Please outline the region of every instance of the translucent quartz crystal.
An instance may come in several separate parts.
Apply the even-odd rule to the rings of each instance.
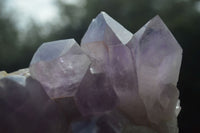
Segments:
[[[120,43],[125,44],[131,39],[132,35],[132,33],[127,30],[121,25],[107,14],[105,12],[101,12],[95,19],[93,19],[87,31],[83,37],[81,41],[81,45],[88,44],[96,42],[103,42],[107,44],[105,45],[111,45],[122,44]]]
[[[138,116],[139,120],[135,117],[132,118],[139,123],[144,120],[146,113],[142,101],[138,95],[137,84],[137,79],[135,69],[133,62],[132,56],[129,48],[124,45],[131,39],[133,33],[131,33],[104,12],[101,12],[91,23],[81,42],[81,46],[85,52],[89,55],[93,63],[93,65],[90,69],[97,72],[98,66],[103,67],[102,73],[104,73],[109,77],[115,91],[120,101],[119,108],[126,113],[130,114],[132,116]]]
[[[81,42],[81,47],[72,39],[63,40],[45,43],[41,45],[34,55],[30,65],[29,69],[22,69],[12,73],[0,72],[0,132],[5,133],[83,133],[178,133],[177,117],[181,109],[179,99],[178,101],[179,91],[176,87],[182,58],[182,49],[162,20],[157,16],[152,19],[137,32],[132,34],[117,22],[104,12],[101,12],[91,23]]]
[[[119,100],[118,109],[129,118],[134,124],[148,127],[153,129],[160,133],[178,133],[176,117],[180,109],[176,109],[179,93],[176,87],[181,63],[182,53],[182,49],[161,19],[157,16],[151,20],[136,33],[133,35],[122,26],[102,11],[91,23],[81,42],[81,46],[91,59],[93,65],[89,66],[93,73],[93,74],[101,72],[108,76],[116,93]],[[90,106],[90,111],[95,108],[95,104]],[[78,103],[79,107],[82,103]]]
[[[89,58],[85,55],[79,46],[75,41],[74,39],[66,39],[68,40],[63,40],[45,43],[41,45],[37,51],[34,55],[32,60],[30,64],[30,72],[32,77],[37,80],[40,81],[48,95],[52,98],[60,98],[64,97],[73,96],[76,91],[79,84],[86,72],[89,66],[90,62]]]
[[[139,94],[143,101],[144,102],[148,117],[152,124],[157,126],[159,126],[155,128],[162,128],[164,122],[170,121],[176,117],[176,106],[178,99],[179,94],[178,90],[176,86],[178,79],[182,56],[182,49],[171,33],[163,22],[158,15],[151,20],[136,33],[134,35],[131,41],[126,45],[131,49],[133,57],[135,57],[135,62],[138,80],[138,86]],[[168,129],[158,129],[163,133],[168,132]]]
[[[57,133],[55,132],[64,133],[67,131],[68,124],[62,114],[58,109],[53,101],[51,101],[43,89],[40,83],[30,77],[28,79],[24,76],[12,75],[14,76],[8,76],[0,80],[0,117],[0,132],[3,133]]]
[[[91,23],[81,42],[81,46],[83,49],[89,56],[94,64],[91,69],[98,69],[99,66],[103,67],[105,75],[109,77],[115,91],[119,99],[119,109],[133,119],[133,121],[139,124],[148,122],[145,109],[142,101],[138,94],[137,79],[136,71],[133,56],[132,58],[131,52],[129,48],[124,45],[128,43],[132,36],[132,34],[117,22],[105,13],[101,12]]]

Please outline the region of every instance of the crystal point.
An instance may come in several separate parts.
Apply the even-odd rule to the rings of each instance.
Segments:
[[[32,77],[37,80],[40,81],[48,95],[52,98],[58,98],[71,96],[75,93],[77,88],[85,73],[89,66],[90,62],[89,58],[84,53],[76,42],[72,39],[67,39],[69,40],[64,40],[45,43],[39,48],[33,57],[33,58],[30,65],[30,72]]]
[[[106,13],[105,12],[101,12],[95,19],[93,19],[87,31],[83,37],[81,43],[81,45],[89,44],[95,42],[104,42],[108,45],[125,44],[131,39],[132,35],[132,33],[127,30],[120,24]]]
[[[182,56],[182,49],[160,17],[156,16],[145,25],[139,31],[135,33],[133,39],[126,45],[132,50],[132,54],[135,58],[136,69],[137,71],[138,83],[139,93],[145,105],[145,106],[149,120],[154,124],[158,124],[162,121],[167,121],[175,117],[175,109],[179,94],[176,86],[180,69],[181,62]]]

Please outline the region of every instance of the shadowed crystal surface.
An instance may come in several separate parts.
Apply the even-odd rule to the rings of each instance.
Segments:
[[[43,89],[40,83],[33,79],[31,77],[27,78],[23,76],[13,75],[14,76],[9,76],[1,79],[0,82],[0,118],[0,132],[3,133],[57,133],[55,132],[64,133],[67,131],[68,124],[63,116],[62,112],[58,109],[53,101],[51,101]]]
[[[127,121],[129,121],[117,112],[115,111],[107,113],[103,114],[105,115],[97,116],[87,117],[79,120],[79,121],[71,123],[71,127],[73,132],[76,133],[121,133],[123,129],[125,124],[127,124]]]
[[[30,72],[32,77],[37,80],[40,81],[48,95],[52,98],[57,98],[66,97],[74,95],[75,91],[87,70],[89,66],[90,62],[89,58],[85,55],[79,46],[75,41],[74,39],[66,39],[68,40],[63,40],[45,43],[41,45],[34,55],[32,60],[30,64]]]
[[[103,114],[104,112],[112,110],[116,105],[118,101],[118,99],[114,91],[111,83],[105,73],[92,73],[90,69],[89,68],[79,87],[77,92],[75,96],[76,101],[79,108],[79,109],[84,116],[95,115]]]

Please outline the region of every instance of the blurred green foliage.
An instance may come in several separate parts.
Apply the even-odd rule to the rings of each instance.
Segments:
[[[21,68],[28,67],[30,61],[38,46],[42,44],[42,42],[69,38],[75,38],[79,43],[88,26],[92,19],[102,10],[106,12],[127,28],[129,30],[134,33],[150,19],[158,14],[162,18],[182,47],[184,52],[183,55],[183,61],[180,76],[180,80],[178,86],[181,90],[180,96],[181,98],[183,109],[179,118],[180,132],[182,133],[191,132],[191,133],[200,131],[200,127],[198,126],[200,118],[195,115],[200,112],[197,108],[200,104],[197,102],[200,95],[200,65],[199,61],[200,53],[200,13],[197,9],[198,0],[126,0],[85,0],[85,2],[82,6],[78,5],[68,5],[60,0],[55,1],[61,12],[57,15],[61,16],[63,25],[61,26],[50,25],[50,33],[46,36],[41,36],[41,27],[33,22],[29,27],[24,36],[23,42],[19,40],[19,35],[21,32],[16,29],[15,21],[11,18],[12,14],[6,14],[1,13],[3,9],[3,1],[0,1],[0,70],[14,71]],[[192,102],[196,106],[191,106]]]

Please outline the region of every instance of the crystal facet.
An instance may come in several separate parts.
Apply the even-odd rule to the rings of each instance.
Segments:
[[[90,56],[91,60],[96,60],[100,61],[103,65],[107,64],[108,50],[108,46],[117,45],[125,45],[132,37],[132,33],[127,30],[121,25],[107,14],[105,12],[101,12],[95,19],[93,19],[87,31],[83,37],[81,41],[81,46],[86,53]]]
[[[87,31],[83,37],[81,43],[81,45],[90,44],[96,42],[103,42],[107,44],[108,45],[125,44],[131,39],[132,35],[132,33],[127,30],[121,25],[111,17],[107,14],[105,12],[101,12],[95,19],[93,19]]]
[[[139,95],[138,90],[137,76],[133,56],[132,58],[131,52],[128,47],[127,47],[123,45],[113,45],[115,46],[110,46],[108,47],[109,65],[110,65],[108,73],[109,73],[110,79],[111,80],[115,91],[120,100],[119,109],[120,110],[130,117],[131,117],[134,122],[138,124],[144,124],[147,120],[147,118],[145,108],[142,100]]]
[[[75,41],[74,39],[70,39],[66,40],[56,41],[53,42],[45,43],[41,46],[40,47],[34,55],[30,65],[30,72],[32,77],[37,80],[40,81],[48,95],[52,98],[57,98],[66,97],[74,95],[75,91],[87,70],[89,66],[90,62],[89,58],[85,55],[79,46]]]

